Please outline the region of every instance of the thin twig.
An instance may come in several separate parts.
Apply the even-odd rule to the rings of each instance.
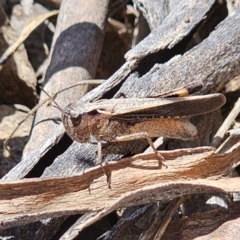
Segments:
[[[232,129],[227,132],[230,134],[229,136],[220,146],[220,147],[214,152],[219,154],[222,153],[226,152],[229,149],[239,141],[240,141],[240,130],[239,128],[237,129]]]
[[[160,225],[159,229],[154,238],[154,240],[160,240],[162,237],[168,225],[171,220],[174,213],[179,207],[186,199],[187,198],[183,196],[183,197],[178,198],[172,201],[168,206],[166,210],[166,215]]]
[[[17,125],[9,136],[4,142],[3,144],[4,150],[4,155],[5,157],[9,157],[15,162],[17,162],[13,156],[12,157],[11,151],[9,145],[8,145],[10,140],[13,136],[14,134],[25,120],[31,115],[35,113],[41,106],[49,100],[49,98],[48,98],[44,100],[38,104],[31,110],[29,112],[21,121],[17,123]]]
[[[211,146],[215,147],[215,148],[219,146],[223,139],[223,138],[227,131],[231,126],[235,119],[238,115],[240,111],[240,97],[235,104],[234,108],[232,110],[221,126],[218,131],[215,135],[211,144]]]
[[[179,197],[181,198],[177,198],[170,202],[166,208],[162,211],[160,213],[160,209],[157,209],[158,212],[155,213],[155,218],[152,223],[150,227],[140,236],[139,240],[150,240],[148,239],[155,240],[160,240],[164,233],[168,225],[171,220],[174,213],[179,206],[184,202],[186,198],[184,197]]]

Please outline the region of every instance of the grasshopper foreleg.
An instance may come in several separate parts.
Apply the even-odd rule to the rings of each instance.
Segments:
[[[109,188],[111,188],[111,173],[107,173],[105,169],[104,168],[102,158],[102,142],[100,141],[98,141],[97,146],[97,158],[96,163],[99,164],[100,164],[100,166],[104,174],[105,176],[106,174],[107,179],[107,183]]]

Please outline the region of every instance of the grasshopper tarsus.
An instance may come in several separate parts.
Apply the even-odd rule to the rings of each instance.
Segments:
[[[167,166],[163,163],[163,159],[164,161],[165,159],[157,150],[155,151],[154,149],[154,152],[158,160],[159,169],[160,167],[161,169],[163,165],[164,166],[167,168]]]
[[[159,167],[160,168],[162,168],[163,165],[167,170],[168,166],[163,163],[163,160],[165,160],[162,155],[158,152],[157,151],[156,155],[158,159]]]
[[[111,172],[107,173],[107,180],[108,188],[111,189]]]

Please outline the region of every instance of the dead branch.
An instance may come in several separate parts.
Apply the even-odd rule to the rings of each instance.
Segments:
[[[104,166],[107,171],[111,172],[112,178],[111,190],[108,188],[101,167],[96,167],[80,175],[60,178],[38,179],[30,179],[20,180],[13,182],[6,182],[2,181],[0,186],[1,196],[1,215],[0,213],[1,225],[4,228],[38,220],[38,219],[76,213],[93,212],[100,211],[97,215],[85,222],[83,228],[114,210],[118,208],[142,204],[154,201],[162,200],[166,201],[184,195],[203,192],[214,192],[218,191],[234,192],[239,191],[238,179],[219,179],[222,174],[227,174],[230,166],[239,161],[239,154],[240,148],[238,143],[229,153],[220,155],[215,154],[212,148],[203,147],[192,149],[186,149],[163,152],[160,154],[167,160],[165,163],[169,168],[158,169],[158,161],[153,154],[140,154],[130,158],[123,159],[122,161],[109,163]]]

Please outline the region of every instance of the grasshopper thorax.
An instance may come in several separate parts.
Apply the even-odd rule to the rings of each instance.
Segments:
[[[88,126],[88,115],[83,105],[75,104],[76,103],[72,103],[68,105],[67,105],[63,111],[62,116],[62,121],[67,133],[72,139],[73,140],[79,142],[88,142],[90,139],[90,134]]]

